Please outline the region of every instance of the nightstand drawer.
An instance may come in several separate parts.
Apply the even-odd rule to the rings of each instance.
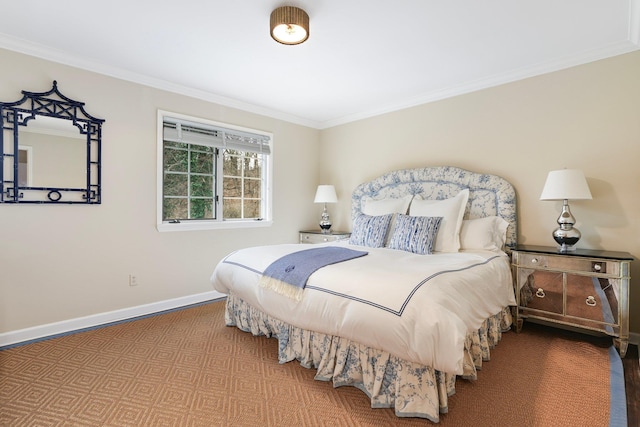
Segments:
[[[567,275],[567,292],[566,315],[590,320],[611,325],[618,325],[618,302],[614,290],[616,286],[606,279],[598,279],[594,277],[573,275]]]
[[[546,255],[534,253],[519,253],[519,266],[526,268],[534,268],[577,272],[610,276],[615,277],[619,276],[619,262],[608,262],[605,260],[600,260],[585,258]]]
[[[350,233],[346,232],[333,232],[328,234],[326,233],[310,231],[300,231],[299,234],[300,243],[305,243],[314,244],[323,243],[347,239],[350,237]]]
[[[520,290],[520,307],[553,313],[563,314],[563,274],[560,272],[538,271],[534,271],[526,275],[525,283]]]

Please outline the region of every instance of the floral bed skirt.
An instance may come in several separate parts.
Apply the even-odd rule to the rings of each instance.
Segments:
[[[394,408],[397,417],[419,417],[439,422],[439,414],[448,412],[448,397],[455,393],[456,375],[442,372],[421,364],[406,361],[387,352],[371,348],[346,339],[299,328],[272,317],[253,307],[233,295],[229,295],[226,304],[225,321],[228,326],[233,326],[257,336],[277,337],[279,344],[279,362],[283,364],[297,359],[303,367],[317,369],[315,380],[333,381],[334,387],[347,386],[357,387],[369,396],[372,408]],[[506,307],[499,313],[485,320],[481,328],[468,335],[465,342],[464,369],[463,379],[475,379],[483,361],[489,360],[490,351],[499,341],[503,332],[510,327],[512,320],[510,308]]]

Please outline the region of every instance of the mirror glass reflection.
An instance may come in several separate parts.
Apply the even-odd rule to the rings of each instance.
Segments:
[[[28,121],[27,126],[19,127],[19,187],[81,188],[86,186],[86,155],[86,138],[70,120],[40,116]]]

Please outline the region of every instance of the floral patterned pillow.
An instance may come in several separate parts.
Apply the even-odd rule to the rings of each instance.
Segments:
[[[388,248],[406,251],[418,254],[432,254],[435,240],[442,217],[411,216],[398,214],[396,218],[396,224]]]
[[[360,214],[354,219],[353,227],[349,242],[351,244],[376,248],[384,246],[387,233],[393,214],[374,216]]]

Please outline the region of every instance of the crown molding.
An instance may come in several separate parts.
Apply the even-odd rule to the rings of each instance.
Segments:
[[[320,122],[307,119],[262,106],[249,103],[226,97],[209,92],[177,84],[164,80],[144,75],[84,58],[56,49],[5,34],[0,33],[0,48],[2,48],[42,59],[85,70],[165,91],[187,96],[228,107],[312,128],[319,128]]]
[[[629,41],[637,46],[640,46],[640,0],[630,0],[629,7]]]
[[[378,109],[339,118],[321,123],[321,130],[352,122],[417,106],[505,84],[562,70],[604,59],[632,52],[640,49],[639,42],[631,42],[631,30],[630,32],[630,40],[612,44],[602,48],[589,51],[555,61],[536,64],[509,72],[492,76],[443,89],[421,94],[412,98]],[[635,28],[637,32],[640,27],[640,14],[639,12]],[[640,4],[640,0],[633,0],[635,4]],[[640,6],[635,8],[640,12]]]

